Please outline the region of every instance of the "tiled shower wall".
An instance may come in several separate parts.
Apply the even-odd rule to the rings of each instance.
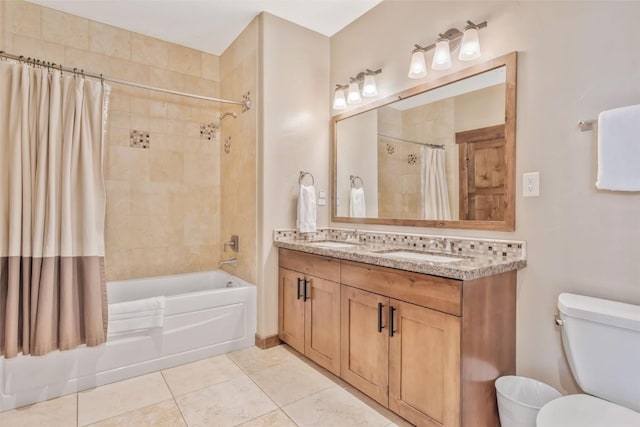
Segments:
[[[221,166],[221,241],[227,241],[234,234],[239,236],[239,253],[229,250],[221,255],[223,259],[238,258],[237,267],[227,266],[224,269],[252,283],[257,283],[257,155],[258,67],[258,58],[259,18],[255,18],[224,52],[220,59],[221,83],[221,94],[223,98],[240,99],[248,93],[251,99],[252,108],[244,112],[236,106],[221,106],[222,111],[235,111],[238,116],[237,120],[230,117],[225,118],[222,127],[220,154]]]
[[[106,255],[108,280],[177,273],[215,268],[220,255],[220,134],[210,140],[200,137],[200,125],[213,122],[220,108],[218,104],[122,86],[114,84],[112,88],[105,177],[107,186]],[[25,2],[12,0],[0,2],[0,48],[14,54],[23,55],[145,84],[212,96],[219,96],[220,66],[218,57]],[[130,148],[130,130],[137,130],[149,135],[149,148]],[[230,108],[239,112],[240,106]]]

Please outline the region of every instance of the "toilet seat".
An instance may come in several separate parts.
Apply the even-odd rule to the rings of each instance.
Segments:
[[[640,413],[625,407],[586,394],[577,394],[562,397],[554,400],[543,406],[538,414],[536,422],[536,427],[640,427]]]

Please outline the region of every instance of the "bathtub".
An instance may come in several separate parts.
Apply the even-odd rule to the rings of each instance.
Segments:
[[[254,345],[256,326],[256,287],[221,270],[109,282],[107,288],[109,304],[163,295],[166,297],[163,327],[108,336],[106,344],[95,347],[83,347],[63,352],[57,351],[40,357],[20,356],[10,359],[0,358],[0,412],[36,402],[133,377]]]

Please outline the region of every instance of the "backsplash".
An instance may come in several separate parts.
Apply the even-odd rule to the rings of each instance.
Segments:
[[[357,230],[360,240],[364,243],[389,244],[395,247],[404,247],[415,250],[444,251],[458,254],[464,256],[500,256],[512,258],[526,258],[526,242],[522,241],[499,240],[489,239],[465,238],[453,236],[410,234]],[[347,236],[351,235],[356,231],[352,229],[328,228],[320,228],[314,233],[300,233],[296,230],[288,229],[274,230],[274,241],[296,241],[345,240]]]

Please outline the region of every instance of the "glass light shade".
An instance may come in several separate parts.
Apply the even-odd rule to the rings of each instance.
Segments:
[[[445,39],[439,39],[436,43],[435,51],[433,57],[432,68],[435,70],[446,70],[452,67],[451,56],[449,46],[449,40]]]
[[[473,27],[469,27],[464,30],[463,36],[459,53],[458,59],[464,61],[469,61],[477,59],[481,56],[481,52],[478,33],[478,29]]]
[[[362,96],[365,97],[375,97],[377,94],[377,89],[376,82],[374,76],[375,75],[366,75],[364,79],[364,82],[362,92]]]
[[[336,110],[342,110],[346,108],[347,104],[345,97],[344,90],[342,89],[337,89],[335,92],[333,104],[333,108]]]
[[[417,79],[425,77],[427,75],[427,71],[424,52],[420,51],[415,51],[412,55],[408,77],[412,79]]]
[[[347,98],[347,103],[350,104],[358,104],[361,102],[361,98],[359,90],[359,86],[357,82],[353,82],[349,84],[349,88]]]

